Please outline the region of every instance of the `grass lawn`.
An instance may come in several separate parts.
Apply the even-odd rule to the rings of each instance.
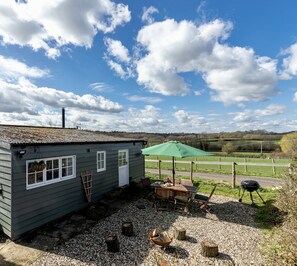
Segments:
[[[176,170],[186,171],[190,171],[190,163],[191,161],[204,162],[230,162],[242,163],[246,162],[255,163],[272,163],[272,159],[248,158],[229,157],[211,156],[200,156],[198,157],[180,158],[176,158],[177,161],[184,161],[189,163],[176,163],[175,166]],[[281,167],[261,166],[246,166],[236,165],[236,173],[240,175],[265,176],[263,177],[274,177],[281,178],[284,172],[288,171],[288,167]],[[206,164],[200,164],[198,165],[194,165],[193,168],[194,172],[210,172],[226,174],[232,174],[232,165]],[[168,156],[146,156],[145,159],[162,160],[172,160],[172,158]],[[158,162],[145,162],[146,168],[158,168]],[[168,170],[172,169],[172,163],[161,162],[161,169],[165,169]],[[274,162],[277,163],[284,163],[288,164],[292,161],[288,159],[275,159]]]

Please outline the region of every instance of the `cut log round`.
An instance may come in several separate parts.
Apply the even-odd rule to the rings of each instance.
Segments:
[[[106,237],[105,241],[107,245],[107,250],[111,252],[118,252],[119,250],[119,243],[118,238],[116,234],[113,234]]]
[[[179,240],[185,240],[186,238],[186,229],[182,227],[178,226],[174,226],[174,237]]]
[[[205,257],[214,257],[218,255],[218,245],[214,242],[211,240],[203,240],[201,243],[202,250],[201,254]]]
[[[124,222],[123,221],[122,228],[122,234],[126,236],[132,236],[133,234],[133,226],[132,222],[126,222],[128,221]]]
[[[157,264],[159,266],[170,266],[169,262],[167,260],[161,259],[160,259]]]

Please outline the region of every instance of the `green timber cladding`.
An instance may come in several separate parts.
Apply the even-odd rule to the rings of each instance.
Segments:
[[[87,206],[87,202],[80,175],[82,171],[92,170],[92,202],[99,200],[107,192],[119,185],[118,150],[128,150],[129,158],[129,177],[133,180],[139,180],[144,174],[144,159],[140,152],[144,145],[144,140],[131,140],[106,136],[93,132],[75,129],[47,128],[12,126],[0,126],[0,182],[2,190],[0,197],[0,225],[3,232],[13,239],[29,231],[69,213]],[[72,178],[32,188],[27,188],[26,180],[27,162],[31,160],[37,160],[49,158],[65,157],[66,156],[75,156],[75,176]],[[97,172],[97,151],[106,151],[106,170]],[[41,139],[33,132],[41,130],[46,139]],[[13,138],[15,130],[24,137]],[[25,151],[25,155],[20,155],[20,151]],[[55,134],[61,134],[55,139]]]

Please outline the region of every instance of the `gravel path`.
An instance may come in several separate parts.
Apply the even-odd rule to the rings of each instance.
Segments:
[[[258,251],[260,232],[253,220],[255,209],[248,205],[241,204],[236,200],[221,196],[212,196],[212,204],[213,214],[206,214],[200,210],[187,214],[176,211],[157,211],[152,207],[152,203],[143,198],[124,206],[116,213],[98,222],[95,226],[71,239],[63,245],[57,247],[31,265],[37,266],[48,265],[111,265],[118,266],[130,265],[151,266],[156,265],[161,258],[169,261],[171,265],[264,265],[261,256]],[[169,247],[164,250],[150,242],[148,238],[149,231],[159,228],[173,233],[173,225],[178,225],[187,228],[187,238],[183,241],[174,239]],[[219,255],[215,258],[206,258],[200,255],[201,249],[200,242],[205,239],[211,239],[219,245]],[[107,251],[104,239],[110,232],[117,233],[120,244],[120,252],[112,253]],[[127,237],[121,234],[122,221],[132,220],[135,236]],[[145,209],[138,209],[139,205],[145,206]]]

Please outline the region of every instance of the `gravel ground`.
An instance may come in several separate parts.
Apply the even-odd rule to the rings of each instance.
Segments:
[[[248,205],[244,205],[233,199],[220,196],[212,196],[212,214],[206,214],[199,210],[188,214],[172,210],[166,211],[157,211],[152,207],[152,203],[143,198],[124,206],[116,213],[99,221],[96,225],[83,233],[79,234],[33,263],[34,266],[51,265],[115,265],[136,265],[149,266],[156,265],[160,259],[165,259],[172,265],[264,265],[262,258],[258,251],[260,232],[253,220],[255,209]],[[173,233],[173,225],[178,225],[186,228],[187,238],[183,241],[174,239],[169,247],[164,250],[150,242],[148,236],[149,232],[156,228]],[[219,255],[215,258],[206,258],[201,255],[201,248],[200,241],[210,239],[217,243],[219,248]],[[114,253],[108,252],[104,238],[112,232],[118,235],[120,246],[120,252]],[[123,221],[133,221],[135,235],[131,237],[121,235],[121,226]],[[138,209],[139,205],[143,205],[146,209]]]

